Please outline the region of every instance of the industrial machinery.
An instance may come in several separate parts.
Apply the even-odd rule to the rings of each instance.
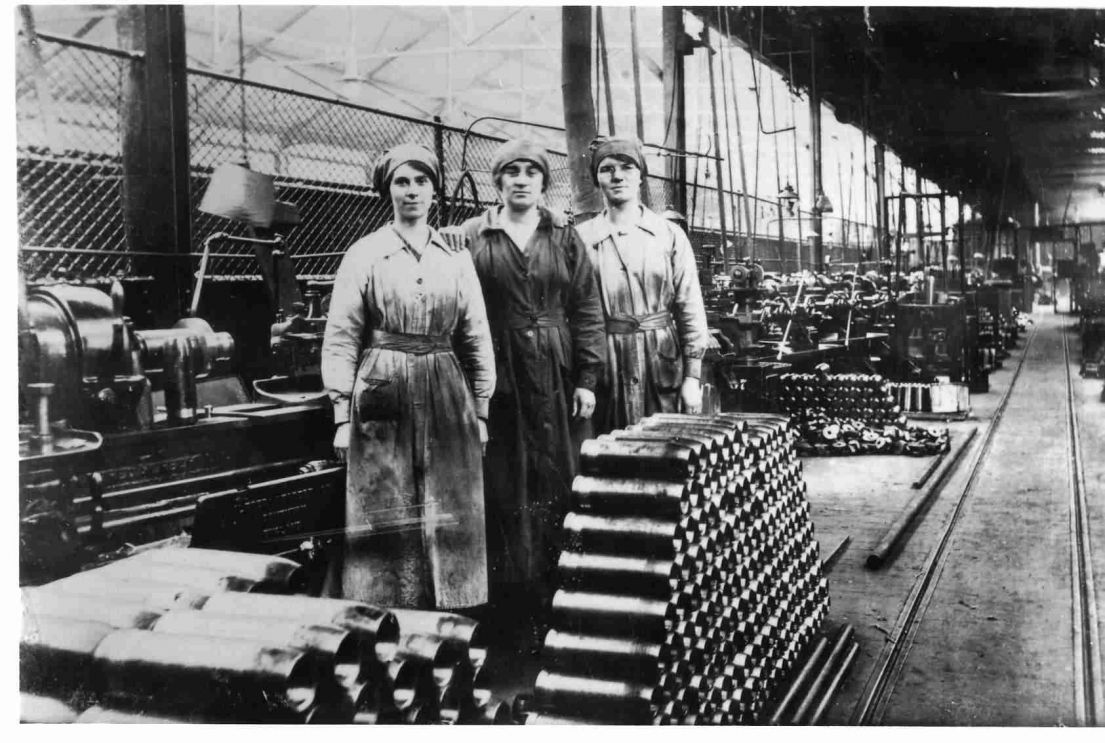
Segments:
[[[156,424],[174,425],[192,421],[199,413],[197,385],[229,375],[234,342],[228,333],[217,333],[201,318],[184,318],[170,328],[137,331],[123,312],[123,287],[115,281],[109,294],[90,287],[61,285],[32,289],[20,308],[20,369],[26,408],[44,408],[46,420],[64,420],[74,427],[89,427],[101,431],[148,430]],[[51,431],[37,429],[32,443],[40,453],[49,451]],[[152,403],[156,391],[164,399],[164,412],[155,415]]]
[[[203,541],[258,551],[292,550],[316,533],[340,533],[340,510],[327,506],[343,494],[344,467],[331,461],[332,412],[322,390],[318,366],[325,319],[321,285],[310,287],[303,298],[278,234],[256,230],[246,237],[215,233],[205,241],[190,314],[167,328],[137,329],[123,313],[125,296],[117,281],[107,292],[88,286],[52,285],[21,292],[19,308],[21,583],[38,583],[59,577],[137,544],[170,538],[195,529]],[[252,244],[275,309],[271,337],[271,367],[278,375],[249,386],[235,371],[235,339],[196,316],[211,245],[217,239]],[[244,213],[254,222],[266,213],[270,228],[278,218],[294,224],[294,209],[257,203],[256,187],[237,194],[215,182],[215,208],[233,219]],[[225,169],[240,186],[253,181],[236,166]],[[197,511],[197,502],[207,498],[212,506]]]
[[[327,403],[296,405],[252,402],[242,381],[232,372],[233,339],[197,318],[185,318],[169,328],[136,330],[122,312],[122,288],[116,283],[109,294],[90,287],[54,286],[29,290],[20,311],[20,491],[22,581],[34,582],[62,575],[121,546],[171,536],[191,525],[197,499],[207,493],[240,489],[251,483],[295,474],[307,462],[327,457],[331,427]]]
[[[1081,373],[1088,377],[1105,377],[1105,279],[1098,278],[1085,281],[1082,298],[1079,303],[1082,354]]]
[[[712,359],[723,411],[777,412],[778,376],[792,370],[810,370],[821,363],[830,361],[836,371],[875,372],[875,365],[885,365],[888,356],[882,347],[895,319],[887,288],[858,270],[832,276],[806,273],[766,277],[756,264],[738,262],[728,287],[708,292],[706,299],[708,321],[722,339],[722,352]]]
[[[899,367],[896,377],[904,381],[931,381],[938,377],[946,377],[953,381],[968,381],[968,366],[966,350],[966,308],[962,303],[946,304],[920,304],[900,303],[897,308],[895,343]]]

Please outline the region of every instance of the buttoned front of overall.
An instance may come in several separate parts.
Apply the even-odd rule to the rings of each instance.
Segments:
[[[593,390],[603,366],[604,332],[597,286],[585,248],[572,227],[542,208],[539,225],[522,251],[501,226],[498,207],[465,223],[464,228],[481,283],[495,347],[497,387],[490,406],[489,437],[485,468],[492,584],[521,584],[538,591],[551,585],[549,577],[557,556],[557,536],[570,499],[570,485],[576,471],[579,442],[591,432],[588,425],[571,420],[572,395],[576,386]]]
[[[644,207],[638,220],[631,225],[613,225],[604,213],[579,226],[579,233],[588,246],[600,285],[600,294],[607,323],[607,367],[596,410],[596,429],[602,432],[631,424],[652,413],[678,411],[678,391],[685,377],[698,377],[709,336],[693,251],[683,231]]]

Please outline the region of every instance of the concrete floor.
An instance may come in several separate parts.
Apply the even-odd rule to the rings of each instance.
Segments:
[[[910,487],[932,460],[901,455],[803,459],[816,535],[826,556],[848,535],[853,539],[829,575],[832,604],[829,631],[847,621],[854,626],[861,650],[823,723],[848,726],[908,601],[945,532],[982,446],[986,431],[1022,357],[1026,360],[1005,412],[948,543],[947,556],[879,722],[886,725],[1075,725],[1070,591],[1069,502],[1062,336],[1069,335],[1092,536],[1100,618],[1105,618],[1105,403],[1100,402],[1102,381],[1078,378],[1079,349],[1072,316],[1045,309],[1032,316],[1039,333],[1023,337],[1001,369],[991,375],[991,392],[973,397],[969,420],[950,423],[953,451],[975,426],[979,431],[953,474],[891,563],[876,572],[864,567],[865,558],[914,492]],[[496,692],[507,698],[530,692],[541,662],[517,649],[514,638],[500,637],[488,659]]]
[[[909,484],[929,462],[900,456],[804,460],[814,522],[825,554],[849,534],[853,543],[830,575],[833,622],[852,622],[862,646],[856,663],[825,722],[848,725],[908,601],[951,519],[996,408],[1022,356],[1028,357],[952,534],[930,603],[923,606],[921,619],[892,692],[878,721],[891,725],[1075,725],[1073,667],[1069,470],[1066,452],[1066,387],[1062,343],[1067,332],[1075,373],[1078,362],[1077,336],[1070,330],[1074,318],[1046,309],[1033,317],[1040,330],[1030,343],[1026,338],[991,378],[991,392],[972,398],[973,413],[969,421],[952,423],[953,449],[973,425],[980,430],[963,460],[893,563],[874,573],[863,566],[864,558],[912,493]],[[1074,377],[1093,545],[1105,545],[1105,406],[1099,400],[1101,380],[1082,380]],[[1105,546],[1095,551],[1095,576],[1105,576]]]

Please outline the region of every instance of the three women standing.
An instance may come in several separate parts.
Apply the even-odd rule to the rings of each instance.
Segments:
[[[700,413],[702,401],[700,378],[702,358],[707,348],[709,334],[693,251],[684,231],[640,204],[640,186],[647,169],[640,142],[626,138],[604,138],[593,143],[591,168],[594,181],[602,191],[606,205],[605,212],[579,226],[579,233],[589,247],[599,281],[607,335],[607,371],[596,414],[596,430],[603,432],[630,425],[649,415],[660,412]]]
[[[595,406],[595,390],[604,366],[605,334],[597,283],[587,251],[577,232],[563,219],[538,204],[551,179],[544,147],[522,139],[503,144],[493,157],[492,174],[503,203],[466,222],[463,228],[482,287],[493,339],[497,385],[490,404],[489,433],[485,464],[488,533],[493,602],[512,617],[538,619],[551,596],[552,574],[559,551],[558,535],[567,509],[581,441],[591,435],[589,421]]]
[[[544,148],[522,139],[505,143],[497,152],[491,169],[503,203],[463,225],[470,253],[450,247],[427,223],[428,208],[441,175],[436,158],[424,148],[405,144],[388,152],[375,167],[376,189],[391,196],[396,221],[350,247],[336,276],[322,355],[323,378],[334,402],[339,456],[348,450],[347,529],[342,582],[344,596],[389,606],[452,608],[472,607],[488,600],[489,552],[493,600],[515,619],[538,619],[551,596],[560,529],[567,509],[581,441],[588,437],[598,389],[599,432],[628,425],[657,411],[699,412],[702,397],[698,379],[708,334],[692,249],[683,231],[641,205],[638,192],[645,165],[639,142],[608,138],[595,147],[591,169],[608,209],[577,230],[538,204],[551,179]],[[421,529],[361,535],[404,520],[421,524]],[[486,442],[486,462],[481,466],[481,442]]]
[[[337,429],[334,444],[339,457],[347,460],[346,528],[341,581],[343,596],[391,607],[456,609],[486,603],[488,586],[481,442],[485,441],[488,404],[495,385],[495,369],[482,292],[469,252],[449,246],[426,219],[441,172],[436,156],[418,145],[399,145],[378,160],[373,177],[378,194],[390,196],[395,221],[350,246],[336,274],[322,351],[322,376],[334,406]]]

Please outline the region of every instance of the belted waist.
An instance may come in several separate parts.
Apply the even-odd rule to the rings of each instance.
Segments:
[[[642,316],[615,315],[606,318],[606,331],[611,334],[631,334],[644,331],[666,329],[672,322],[672,315],[667,310]]]
[[[562,310],[553,310],[551,311],[542,311],[531,313],[527,315],[519,315],[510,319],[507,326],[512,330],[520,330],[530,328],[538,328],[561,327],[566,323],[566,317]]]
[[[417,355],[422,355],[452,352],[453,350],[450,334],[432,335],[397,333],[374,330],[371,338],[370,347],[402,352]]]

